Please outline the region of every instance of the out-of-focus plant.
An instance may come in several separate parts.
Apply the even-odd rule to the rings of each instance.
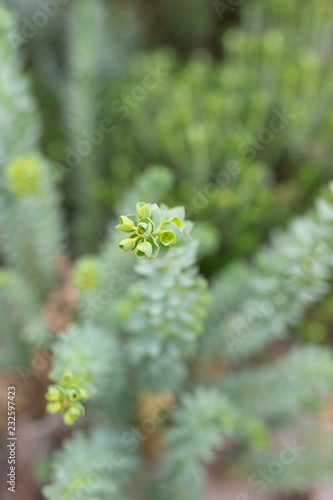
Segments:
[[[119,84],[123,95],[129,96],[127,102],[117,103],[114,107],[119,123],[114,135],[115,166],[118,160],[117,149],[122,155],[125,148],[133,158],[132,163],[142,165],[146,162],[161,162],[171,165],[177,173],[177,188],[170,199],[174,203],[182,200],[192,217],[200,216],[220,227],[220,247],[225,255],[248,255],[268,232],[271,224],[284,224],[290,212],[304,209],[322,183],[330,177],[330,150],[332,87],[333,76],[329,56],[331,44],[332,21],[327,14],[328,2],[323,0],[318,8],[307,2],[306,14],[302,15],[300,32],[288,28],[292,21],[279,25],[262,21],[263,11],[271,11],[271,4],[260,10],[258,3],[250,14],[246,6],[241,7],[244,11],[242,27],[229,29],[223,38],[224,61],[213,61],[207,54],[193,55],[187,64],[180,64],[173,54],[164,51],[135,60],[130,70],[130,76]],[[167,68],[168,75],[147,93],[146,98],[137,101],[133,98],[135,85],[144,79],[147,67]],[[298,8],[294,2],[293,22],[297,24]],[[300,191],[298,187],[301,181],[304,188]]]
[[[216,245],[216,234],[229,239],[228,247],[238,253],[236,243],[250,218],[254,225],[285,220],[262,212],[279,208],[279,196],[268,187],[267,172],[277,175],[280,158],[302,158],[301,146],[283,128],[269,145],[273,161],[264,148],[255,163],[237,148],[250,131],[256,134],[269,125],[276,127],[283,113],[280,89],[276,89],[276,71],[269,60],[285,48],[283,35],[271,30],[261,37],[250,34],[248,48],[242,32],[230,32],[225,41],[228,55],[224,66],[196,57],[182,71],[169,55],[161,56],[171,75],[171,89],[163,94],[158,84],[145,102],[131,108],[127,121],[119,121],[111,144],[129,145],[127,166],[149,160],[153,167],[142,172],[131,188],[115,196],[120,236],[111,217],[110,231],[100,252],[93,252],[80,236],[70,223],[70,240],[80,253],[64,279],[59,268],[59,259],[64,259],[66,226],[61,215],[59,190],[49,161],[38,150],[39,119],[16,57],[4,41],[0,73],[5,81],[12,67],[13,82],[0,97],[0,110],[4,110],[4,135],[10,142],[0,142],[0,156],[3,160],[0,197],[1,257],[6,267],[0,271],[1,312],[4,318],[0,360],[7,366],[29,359],[29,346],[52,345],[52,365],[45,400],[47,411],[67,424],[88,427],[74,433],[52,460],[52,474],[43,494],[48,500],[134,498],[133,485],[149,500],[199,500],[203,495],[205,464],[214,461],[216,447],[228,444],[228,449],[243,454],[244,468],[251,467],[254,456],[274,456],[276,450],[270,433],[294,422],[305,410],[311,414],[333,388],[333,356],[328,346],[292,345],[289,329],[303,325],[307,309],[328,295],[332,267],[333,187],[316,201],[315,208],[289,222],[287,229],[275,231],[269,243],[255,254],[251,264],[237,261],[220,271],[209,284],[196,266],[200,242],[184,214],[205,218],[196,233],[203,242],[201,253],[207,256]],[[325,474],[333,459],[305,453],[307,458],[292,476],[286,467],[279,476],[278,487],[305,490]],[[63,328],[54,328],[49,318],[49,306],[65,284],[77,293]],[[267,355],[272,344],[280,339],[291,341],[290,350],[273,360]],[[246,48],[257,63],[258,49],[264,62],[256,71],[239,63]],[[18,135],[11,137],[14,120],[20,119],[21,108],[15,105],[16,99],[28,107]],[[208,192],[204,190],[212,180],[225,182],[220,165],[225,159],[228,177],[227,184]],[[0,29],[13,28],[10,12],[0,9]],[[170,190],[174,177],[160,162],[176,167],[177,189]],[[204,206],[194,205],[193,189],[203,193]],[[160,203],[165,199],[184,199],[186,207]],[[308,151],[309,158],[325,169],[315,151]],[[249,96],[242,79],[249,77],[253,88]],[[125,158],[124,148],[114,152],[114,161]],[[152,127],[148,107],[158,113],[156,122]],[[76,118],[69,137],[75,137],[80,125]],[[220,222],[216,206],[225,208],[224,223]],[[90,121],[90,113],[82,113],[82,127]],[[86,207],[78,204],[77,213],[86,216]],[[291,58],[286,57],[282,69],[291,67]],[[227,217],[235,232],[228,237]],[[127,183],[128,170],[124,170],[121,187]],[[141,62],[135,74],[145,77]],[[311,467],[311,478],[304,474],[304,467]],[[255,235],[249,249],[261,238]],[[245,219],[237,218],[246,207]],[[310,424],[307,437],[316,430]],[[99,205],[94,195],[88,202]],[[255,202],[248,199],[257,194]]]
[[[120,222],[116,229],[126,233],[126,238],[119,243],[119,247],[125,252],[135,250],[136,256],[139,257],[155,258],[157,256],[165,256],[172,247],[186,246],[189,241],[189,232],[192,228],[192,224],[188,221],[184,221],[185,211],[183,207],[178,207],[171,209],[165,206],[159,207],[155,204],[151,205],[143,202],[138,202],[136,206],[137,214],[132,214],[120,216]]]
[[[171,243],[168,254],[144,252],[135,267],[135,273],[114,300],[104,303],[102,281],[103,260],[91,260],[77,267],[82,276],[88,272],[98,280],[91,280],[90,301],[95,300],[100,306],[95,315],[82,323],[71,325],[55,345],[53,370],[50,375],[56,384],[50,386],[47,395],[49,412],[61,411],[65,422],[71,424],[84,413],[83,403],[87,403],[91,415],[98,409],[102,410],[125,425],[120,443],[133,451],[141,471],[138,440],[131,448],[127,429],[134,425],[145,394],[152,395],[170,394],[168,412],[162,421],[150,414],[149,424],[154,430],[142,431],[148,440],[156,433],[164,442],[157,478],[151,479],[147,470],[144,489],[146,497],[162,498],[201,498],[203,476],[202,460],[211,461],[217,444],[231,439],[234,444],[243,443],[245,450],[271,447],[270,436],[271,425],[282,426],[293,421],[296,413],[316,403],[319,394],[326,395],[332,390],[333,358],[326,347],[297,346],[273,364],[256,367],[253,361],[273,340],[287,337],[289,327],[302,322],[307,307],[328,293],[327,276],[333,266],[331,239],[333,217],[332,190],[331,198],[319,198],[315,210],[291,222],[288,230],[275,235],[268,247],[259,252],[251,268],[237,263],[215,280],[208,296],[206,281],[198,275],[195,265],[197,243],[187,237],[182,246]],[[162,246],[161,220],[165,219],[180,228],[185,214],[181,208],[171,209],[141,202],[136,204],[137,214],[120,217],[119,230],[147,242],[152,237]],[[75,495],[82,490],[83,475],[79,473],[76,481],[61,463],[67,461],[68,451],[55,464],[54,483],[43,490],[49,500],[57,500],[70,491]],[[308,480],[302,482],[300,474],[292,478],[286,473],[286,483],[299,489],[308,488]],[[215,365],[218,358],[221,369],[213,369],[211,380],[206,379],[211,370],[201,371],[202,363]],[[86,489],[98,498],[103,498],[103,491],[97,486]],[[75,461],[75,466],[87,470],[88,463]],[[293,375],[292,383],[286,384],[290,371]],[[286,485],[281,477],[278,482],[282,490]],[[116,468],[112,476],[115,482],[118,473]],[[66,478],[61,485],[58,478],[62,475]],[[85,438],[88,454],[89,440]]]

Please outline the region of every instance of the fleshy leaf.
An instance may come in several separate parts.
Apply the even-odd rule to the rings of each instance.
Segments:
[[[171,209],[168,209],[170,208],[163,204],[161,206],[161,210],[163,214],[163,220],[167,222],[167,221],[171,221],[174,217],[177,217],[182,223],[185,219],[185,210],[183,206],[178,206]]]
[[[158,246],[160,247],[159,248],[158,259],[162,259],[166,257],[168,254],[170,250],[170,246],[166,246],[162,244]]]
[[[194,225],[193,222],[189,221],[190,220],[185,220],[183,225],[184,227],[184,232],[186,233],[190,233],[192,230]]]
[[[150,218],[154,225],[154,231],[158,231],[159,228],[162,222],[162,219],[160,210],[157,204],[153,204],[152,206],[151,204],[151,213]]]
[[[119,247],[124,251],[122,252],[127,252],[133,250],[136,246],[139,240],[139,238],[135,235],[132,236],[134,237],[130,237],[123,240],[119,243]]]
[[[120,216],[119,221],[120,221],[119,225],[116,226],[116,230],[117,229],[124,232],[131,232],[137,229],[134,221],[135,219],[133,221],[133,216],[129,215],[130,216]],[[135,218],[137,219],[138,218],[134,215]]]
[[[191,237],[186,233],[184,233],[182,237],[176,242],[174,246],[177,247],[183,247],[188,245],[193,241]]]
[[[159,246],[156,242],[154,238],[152,236],[148,238],[147,237],[147,242],[149,242],[151,244],[152,248],[152,253],[151,257],[154,258],[156,257],[159,252]]]
[[[136,206],[137,212],[138,212],[139,218],[150,217],[151,213],[151,205],[143,202],[138,202]]]
[[[136,249],[136,256],[140,258],[145,257],[150,258],[152,254],[152,245],[148,241],[144,241],[140,243],[139,243]]]

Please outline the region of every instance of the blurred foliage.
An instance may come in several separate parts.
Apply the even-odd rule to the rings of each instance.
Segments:
[[[287,10],[283,2],[275,0],[264,10],[256,1],[237,6],[227,2],[157,2],[153,5],[143,2],[138,6],[108,2],[92,11],[97,23],[98,9],[103,11],[95,36],[91,14],[78,4],[65,26],[68,37],[56,44],[51,34],[59,29],[59,15],[49,20],[52,29],[42,29],[22,47],[29,55],[28,68],[34,69],[36,94],[41,101],[45,120],[43,145],[47,155],[56,162],[54,166],[55,175],[62,181],[73,229],[82,242],[72,247],[76,254],[96,249],[102,237],[106,214],[120,201],[124,187],[150,164],[166,164],[176,173],[176,187],[165,199],[170,204],[184,203],[190,216],[218,229],[218,239],[209,258],[202,261],[203,270],[209,275],[236,256],[248,257],[267,236],[272,226],[285,224],[290,214],[302,212],[313,199],[321,184],[330,177],[330,152],[332,81],[329,49],[332,43],[325,1],[316,6],[309,37],[308,15],[292,17],[293,8],[297,12],[297,2]],[[141,53],[150,44],[169,44],[173,49]],[[49,47],[47,59],[53,68],[42,74],[46,67],[45,47]],[[33,7],[17,3],[17,7],[33,14]],[[74,28],[85,25],[84,14],[89,18],[89,30]],[[81,202],[98,212],[85,211],[78,208]],[[308,13],[315,8],[310,0],[306,4]],[[58,14],[65,16],[67,4]],[[223,59],[215,50],[222,47]],[[55,129],[53,115],[59,116]],[[85,43],[93,57],[88,58]],[[186,45],[187,61],[182,59]],[[92,55],[94,43],[99,51]],[[234,27],[237,19],[242,28]],[[215,39],[213,46],[206,41]],[[187,22],[191,11],[191,23]]]
[[[203,461],[212,461],[216,444],[230,442],[244,453],[245,471],[260,448],[258,464],[275,456],[270,437],[273,427],[291,423],[296,413],[316,409],[318,397],[332,393],[332,319],[331,274],[332,190],[326,186],[332,177],[333,87],[332,63],[333,25],[330,0],[304,0],[300,11],[298,0],[282,0],[234,2],[230,0],[134,1],[73,0],[63,1],[7,0],[12,12],[0,8],[0,228],[1,368],[28,367],[32,349],[43,347],[54,355],[48,392],[48,411],[60,411],[69,425],[86,412],[91,433],[76,432],[52,460],[52,484],[44,488],[47,499],[59,500],[72,493],[103,500],[111,495],[132,498],[126,479],[135,480],[148,499],[199,499],[204,477]],[[194,221],[193,242],[182,248],[172,248],[165,260],[136,261],[132,251],[122,256],[114,228],[118,215],[134,213],[136,201],[185,206],[187,217]],[[278,489],[308,489],[331,463],[331,456],[321,462],[315,453],[302,460],[291,477],[287,472],[279,478]],[[141,409],[153,411],[161,394],[169,394],[164,422],[157,422],[153,437],[140,427]],[[291,351],[272,363],[269,350],[287,339]],[[102,481],[86,490],[86,478],[95,473],[96,464],[105,466]],[[149,478],[147,463],[151,457],[161,465],[156,477]],[[120,465],[114,470],[110,451],[120,452]],[[127,432],[138,426],[140,438]],[[102,421],[108,430],[96,429]]]

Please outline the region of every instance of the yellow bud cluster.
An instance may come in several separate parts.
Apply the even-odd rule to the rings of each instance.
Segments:
[[[22,197],[24,196],[39,193],[43,171],[43,164],[36,158],[29,155],[24,155],[15,159],[7,166],[6,173],[8,184],[12,192],[17,196]]]
[[[75,266],[74,274],[74,278],[75,284],[80,291],[96,290],[99,286],[98,262],[96,258],[92,256],[86,256],[78,260]]]

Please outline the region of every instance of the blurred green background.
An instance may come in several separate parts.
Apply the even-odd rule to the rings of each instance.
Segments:
[[[293,214],[302,213],[331,175],[332,81],[331,59],[332,33],[328,1],[305,2],[300,16],[297,2],[273,1],[266,6],[257,1],[237,2],[211,2],[200,0],[178,2],[106,2],[102,12],[98,3],[90,12],[78,2],[66,2],[44,27],[36,28],[36,34],[18,45],[43,115],[42,151],[54,162],[54,172],[65,194],[65,205],[73,230],[80,234],[80,244],[70,251],[76,255],[98,248],[111,211],[115,214],[125,189],[139,174],[156,164],[169,170],[165,182],[170,184],[164,199],[170,203],[184,203],[191,217],[200,222],[199,229],[209,236],[210,248],[203,249],[202,268],[209,276],[235,256],[248,258],[275,226],[284,224]],[[18,10],[27,33],[33,32],[34,17],[41,9],[37,1],[8,2]],[[88,212],[83,221],[77,220],[74,207],[77,201],[87,207],[92,199],[98,201],[99,214]],[[76,167],[90,180],[85,186],[77,185]],[[98,134],[104,120],[109,120],[108,131]],[[78,11],[70,14],[71,7]]]
[[[110,224],[123,212],[132,211],[131,185],[141,192],[147,203],[161,197],[168,205],[184,204],[188,217],[195,221],[195,236],[201,241],[199,266],[203,274],[210,279],[235,259],[249,261],[275,228],[284,227],[292,216],[303,213],[319,193],[328,197],[325,186],[332,177],[333,93],[333,24],[332,5],[329,0],[272,0],[265,2],[258,0],[204,0],[108,1],[104,2],[10,0],[3,2],[15,11],[20,25],[20,36],[10,40],[12,49],[17,52],[41,113],[41,150],[52,162],[52,174],[60,187],[68,234],[67,254],[73,259],[96,252],[105,238]],[[299,341],[331,345],[333,317],[332,294],[308,312],[305,328],[294,328],[293,335]],[[0,139],[5,145],[1,163],[5,164],[15,147],[15,132]],[[0,119],[7,125],[5,113]],[[1,80],[7,76],[0,71]]]
[[[54,163],[54,174],[64,192],[64,202],[74,244],[68,249],[73,256],[95,251],[104,237],[110,214],[118,215],[124,192],[129,184],[135,184],[138,176],[156,164],[160,172],[147,178],[153,187],[160,183],[158,177],[166,178],[164,200],[171,204],[184,203],[188,214],[196,223],[196,234],[204,240],[201,250],[201,269],[209,277],[236,257],[248,259],[276,226],[284,226],[292,215],[303,213],[332,175],[331,159],[333,118],[333,80],[331,59],[333,24],[330,3],[326,0],[304,2],[276,0],[264,4],[258,0],[236,1],[185,0],[126,2],[109,1],[88,9],[78,2],[64,2],[43,27],[33,29],[34,18],[42,9],[42,2],[13,0],[7,3],[19,13],[23,31],[34,35],[17,44],[43,115],[42,150]],[[316,321],[307,329],[306,338],[323,340],[325,334]],[[107,132],[98,132],[107,119]],[[75,169],[80,171],[81,183]]]

